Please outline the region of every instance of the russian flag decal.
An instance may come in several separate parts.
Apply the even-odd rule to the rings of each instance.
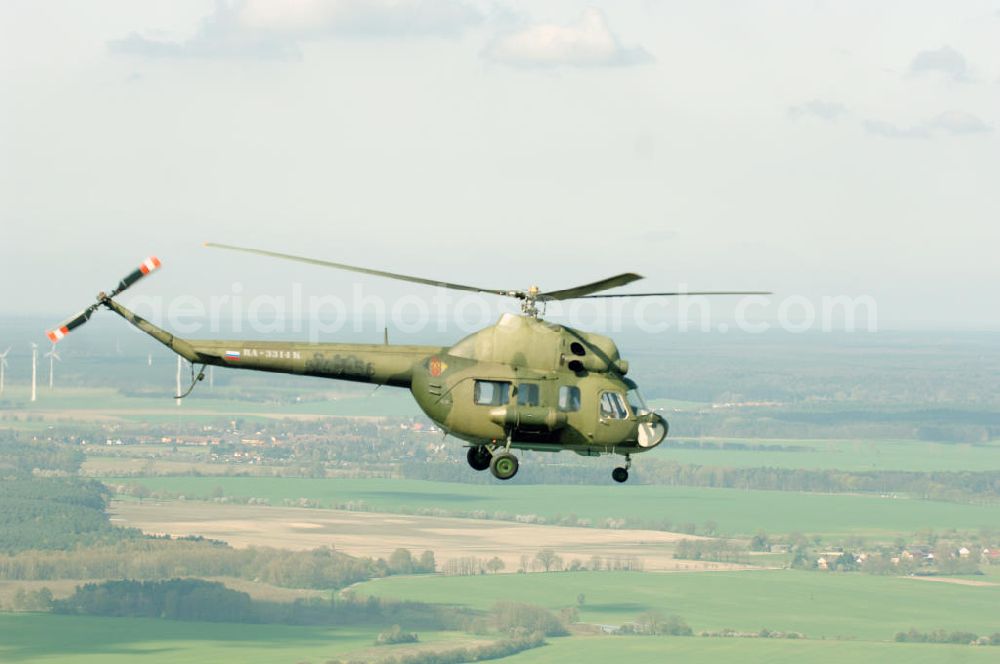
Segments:
[[[230,350],[225,352],[225,359],[232,361],[236,361],[240,360],[241,354],[239,351],[234,351]]]

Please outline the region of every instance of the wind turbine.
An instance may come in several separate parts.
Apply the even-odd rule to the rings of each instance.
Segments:
[[[37,372],[37,351],[38,347],[36,343],[32,342],[31,344],[32,348],[32,372],[31,395],[31,402],[35,402],[37,396],[36,392]]]
[[[48,386],[50,390],[53,388],[54,366],[54,361],[61,361],[61,358],[56,351],[56,346],[54,341],[49,352],[45,353],[45,357],[49,357],[49,363]]]
[[[7,367],[7,356],[11,349],[9,346],[0,356],[0,395],[2,395],[4,390],[5,371]]]

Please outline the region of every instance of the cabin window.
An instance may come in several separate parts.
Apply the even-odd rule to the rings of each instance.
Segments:
[[[628,413],[623,396],[616,392],[605,392],[601,394],[600,407],[600,414],[602,418],[619,419],[624,419],[628,417]]]
[[[574,412],[580,410],[580,391],[578,387],[574,386],[561,386],[559,392],[558,407],[560,411],[567,412]]]
[[[474,400],[477,405],[497,406],[507,404],[509,400],[510,389],[511,385],[509,382],[498,381],[476,380],[474,387]]]
[[[539,385],[535,383],[520,383],[518,386],[517,398],[517,402],[519,406],[538,406],[540,402],[539,393]]]

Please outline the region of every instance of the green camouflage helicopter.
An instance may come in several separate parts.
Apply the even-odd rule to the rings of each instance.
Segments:
[[[99,293],[96,302],[47,333],[53,344],[87,321],[100,306],[113,311],[199,368],[184,398],[203,377],[206,365],[320,377],[408,388],[422,410],[445,432],[468,443],[467,461],[475,471],[489,470],[499,480],[514,478],[520,466],[512,448],[550,452],[569,450],[585,456],[624,455],[625,465],[612,470],[615,482],[626,482],[632,455],[653,449],[666,438],[669,423],[646,406],[635,383],[626,376],[629,367],[611,338],[544,321],[539,316],[539,303],[580,298],[764,294],[756,291],[596,294],[643,278],[633,273],[625,273],[578,287],[545,292],[534,286],[526,290],[486,289],[261,250],[209,243],[205,246],[252,253],[445,288],[513,297],[521,301],[522,315],[504,314],[496,324],[471,334],[450,347],[409,345],[182,339],[136,315],[113,298],[162,265],[156,257],[148,257],[110,293]]]

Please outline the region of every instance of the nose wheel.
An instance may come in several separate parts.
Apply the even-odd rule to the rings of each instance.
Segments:
[[[517,457],[506,451],[499,451],[493,455],[490,465],[490,470],[494,477],[501,480],[508,480],[515,476],[519,467],[519,463]]]
[[[630,456],[626,455],[626,465],[623,467],[616,467],[612,472],[612,479],[618,483],[623,483],[627,481],[629,477],[629,469],[631,465],[631,461]]]

